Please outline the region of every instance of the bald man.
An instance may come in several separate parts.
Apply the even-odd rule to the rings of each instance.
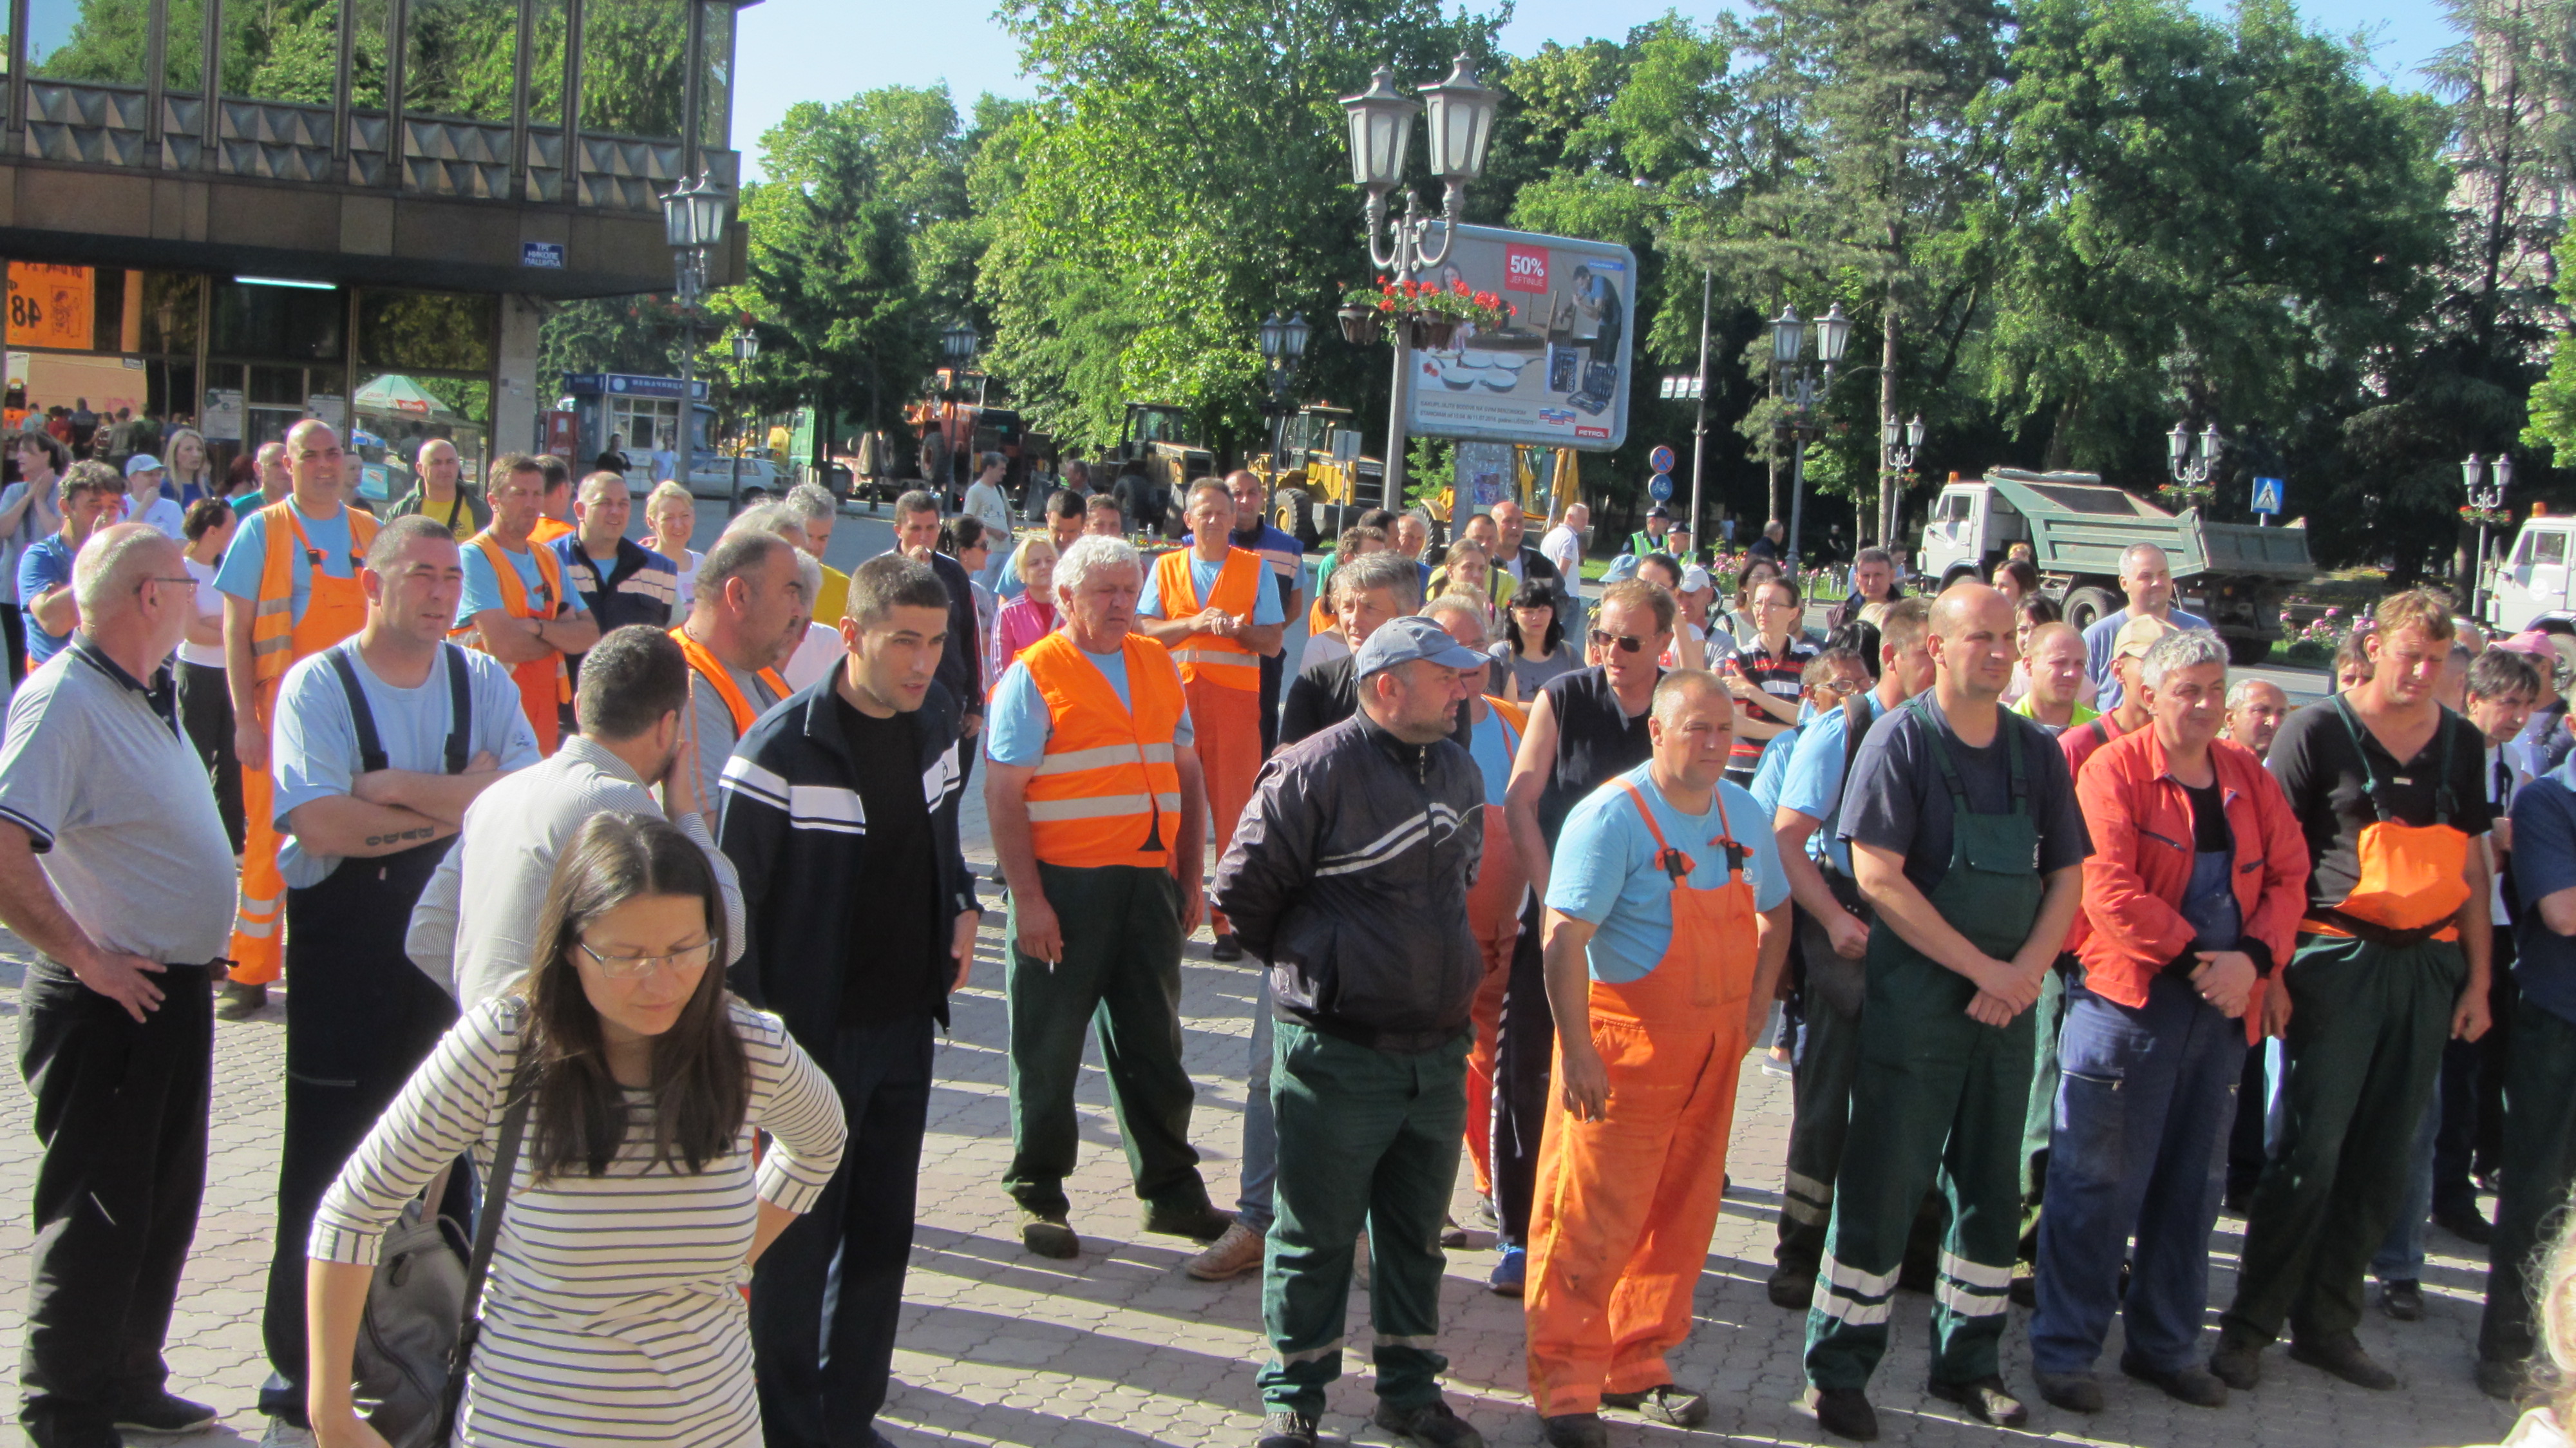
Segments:
[[[2041,726],[1998,705],[2015,661],[2013,609],[2001,592],[1964,582],[1941,594],[1932,611],[1933,684],[1873,728],[1854,762],[1840,823],[1860,890],[1876,910],[1865,955],[1870,985],[1845,1147],[1806,1337],[1808,1399],[1825,1429],[1850,1439],[1874,1439],[1878,1424],[1864,1389],[1887,1348],[1892,1295],[1908,1234],[1926,1190],[1938,1181],[1951,1205],[1932,1322],[1935,1339],[1928,1391],[1986,1422],[2011,1427],[2028,1416],[2001,1380],[1999,1358],[2018,1232],[2021,1133],[2034,1056],[2031,1010],[2077,911],[2087,838],[2064,754]]]
[[[2123,699],[2126,687],[2116,668],[2116,645],[2122,627],[2134,618],[2157,617],[2173,627],[2215,632],[2210,622],[2176,606],[2176,587],[2166,552],[2152,543],[2131,544],[2121,556],[2120,581],[2129,606],[2101,618],[2084,630],[2089,673],[2097,688],[2096,707],[2107,714]]]

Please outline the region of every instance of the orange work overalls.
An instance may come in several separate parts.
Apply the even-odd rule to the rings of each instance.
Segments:
[[[559,563],[550,547],[532,541],[528,551],[538,567],[539,584],[532,594],[507,556],[508,551],[488,528],[465,546],[480,549],[495,574],[504,613],[513,618],[551,619],[557,617],[564,593]],[[558,651],[509,667],[541,754],[552,755],[559,743],[561,706],[572,698],[566,658]],[[470,623],[451,632],[452,636],[479,648],[484,646],[478,631]]]
[[[1707,843],[1725,853],[1727,882],[1710,890],[1690,888],[1691,856],[1670,846],[1635,783],[1619,781],[1656,842],[1656,861],[1671,878],[1671,943],[1653,971],[1635,981],[1589,983],[1590,1032],[1609,1072],[1607,1108],[1600,1120],[1578,1120],[1559,1101],[1545,1123],[1535,1192],[1526,1301],[1527,1381],[1541,1416],[1595,1412],[1603,1392],[1637,1393],[1674,1380],[1664,1355],[1687,1339],[1693,1299],[1719,1211],[1725,1152],[1746,1038],[1748,1001],[1757,958],[1753,888],[1744,868],[1750,852],[1735,842],[1719,800],[1719,836]]]

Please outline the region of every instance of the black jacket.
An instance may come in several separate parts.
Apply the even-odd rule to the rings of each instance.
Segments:
[[[1469,1029],[1469,1011],[1485,967],[1467,918],[1467,893],[1482,859],[1485,791],[1482,775],[1468,751],[1446,738],[1423,747],[1402,743],[1362,715],[1282,750],[1264,766],[1237,832],[1216,869],[1211,903],[1225,912],[1245,950],[1269,963],[1277,1012],[1316,1030],[1384,1050],[1413,1053],[1441,1046]]]
[[[794,1037],[811,1051],[826,1048],[839,1032],[843,984],[864,944],[855,939],[851,892],[867,889],[859,868],[867,842],[830,675],[767,710],[740,741],[722,776],[719,843],[739,874],[745,915],[745,947],[727,982],[746,1001],[780,1015]],[[947,917],[978,907],[959,846],[953,802],[964,788],[955,698],[935,682],[914,718],[921,746],[920,762]],[[943,964],[946,932],[939,931],[942,958],[924,962],[868,961],[860,968],[939,970],[933,1015],[947,1024],[946,987],[953,966]]]
[[[1347,654],[1306,667],[1289,685],[1285,697],[1279,737],[1283,745],[1301,742],[1358,714],[1355,656]],[[1462,701],[1451,737],[1464,748],[1472,746],[1473,723],[1469,705]],[[1499,669],[1490,669],[1485,692],[1498,692],[1492,675]]]

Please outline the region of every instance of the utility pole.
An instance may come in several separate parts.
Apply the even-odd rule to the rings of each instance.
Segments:
[[[1708,378],[1708,362],[1712,271],[1703,268],[1703,310],[1696,385],[1694,389],[1696,408],[1694,431],[1693,470],[1689,523],[1689,530],[1695,544],[1703,544],[1707,536],[1702,530],[1702,500],[1706,422],[1706,385]]]

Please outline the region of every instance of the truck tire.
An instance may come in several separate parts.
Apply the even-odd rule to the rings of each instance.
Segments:
[[[1274,506],[1279,526],[1298,540],[1301,548],[1312,549],[1317,546],[1319,539],[1314,516],[1314,504],[1303,489],[1289,488],[1280,491],[1274,498]]]
[[[2268,661],[2271,650],[2272,640],[2258,637],[2231,636],[2224,638],[2231,664],[2242,666],[2260,665]]]
[[[2063,612],[2065,621],[2082,631],[2109,614],[2120,611],[2124,606],[2123,601],[2106,589],[2088,586],[2073,589],[2066,595]]]

